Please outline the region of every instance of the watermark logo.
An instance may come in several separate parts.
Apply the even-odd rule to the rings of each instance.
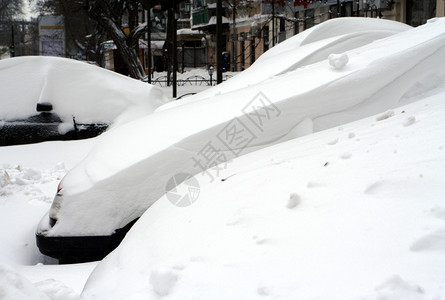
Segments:
[[[190,174],[186,173],[178,173],[171,178],[167,183],[166,188],[166,196],[169,201],[174,205],[178,207],[186,207],[191,205],[196,202],[200,194],[200,186],[198,180]]]
[[[281,112],[276,105],[271,102],[264,94],[260,92],[243,108],[242,112],[247,115],[248,119],[262,132],[264,131],[264,127],[266,123],[270,122],[271,120],[280,116]]]
[[[192,158],[194,162],[194,167],[198,167],[203,171],[202,175],[206,175],[210,178],[210,182],[213,182],[215,178],[219,176],[221,170],[223,170],[227,167],[228,161],[226,154],[237,157],[257,139],[266,135],[265,130],[265,126],[270,125],[274,118],[280,117],[281,112],[276,105],[267,98],[264,94],[260,92],[242,109],[243,116],[233,118],[230,122],[219,131],[215,138],[211,140]]]
[[[232,152],[235,156],[239,156],[244,149],[250,145],[253,140],[255,140],[256,136],[239,118],[235,118],[230,122],[217,134],[217,138],[221,141],[226,148]]]
[[[192,158],[194,162],[194,167],[199,167],[205,174],[209,176],[212,182],[214,181],[214,177],[209,170],[212,170],[216,172],[216,176],[219,176],[219,171],[226,168],[227,164],[227,158],[225,154],[219,149],[213,146],[212,142],[210,141]]]

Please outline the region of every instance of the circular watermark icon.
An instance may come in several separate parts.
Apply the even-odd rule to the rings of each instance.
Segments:
[[[199,183],[195,177],[190,174],[186,173],[179,173],[170,178],[166,185],[166,196],[169,201],[174,205],[178,207],[186,207],[192,205],[198,199],[200,192],[200,188]]]

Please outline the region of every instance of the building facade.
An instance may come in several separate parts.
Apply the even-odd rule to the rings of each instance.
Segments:
[[[388,19],[406,23],[415,27],[425,23],[429,18],[444,16],[445,10],[444,0],[339,0],[252,0],[232,0],[223,2],[224,15],[223,20],[223,70],[241,71],[252,65],[259,56],[270,48],[294,35],[329,19],[339,17],[370,17]],[[192,29],[204,31],[206,35],[207,47],[207,66],[216,65],[216,0],[195,0],[190,2]]]

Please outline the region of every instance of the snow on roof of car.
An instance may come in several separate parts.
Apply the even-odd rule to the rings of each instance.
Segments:
[[[26,118],[36,114],[36,104],[40,102],[50,102],[53,106],[53,112],[58,114],[61,119],[66,122],[72,122],[74,117],[78,123],[86,123],[97,122],[110,124],[118,121],[122,123],[147,114],[167,101],[159,88],[144,83],[87,63],[69,59],[52,57],[30,57],[13,58],[0,61],[0,119],[6,120]],[[127,117],[121,114],[126,111]]]
[[[328,56],[323,60],[282,74],[256,84],[177,107],[163,110],[116,128],[106,133],[86,158],[66,175],[62,182],[64,197],[59,220],[49,233],[53,235],[74,234],[110,234],[139,216],[166,192],[166,183],[177,173],[196,174],[214,165],[204,165],[199,155],[207,149],[224,156],[225,163],[237,156],[274,144],[366,117],[416,100],[418,96],[429,92],[432,88],[443,84],[445,76],[442,61],[445,54],[445,21],[441,19],[418,28],[414,28],[334,56]],[[246,133],[251,134],[242,140],[234,140],[228,131],[238,125]],[[258,119],[258,109],[267,109],[268,119]],[[275,63],[273,59],[264,60],[265,66]],[[356,18],[357,23],[364,19]]]

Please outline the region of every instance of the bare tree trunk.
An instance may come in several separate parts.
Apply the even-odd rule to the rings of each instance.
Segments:
[[[120,53],[124,62],[128,68],[131,77],[142,80],[145,76],[145,72],[136,51],[136,47],[139,37],[144,33],[143,26],[138,26],[132,31],[128,37],[127,37],[123,31],[113,19],[113,15],[109,4],[103,0],[97,0],[93,7],[90,10],[90,15],[101,27],[105,29],[109,36],[112,38]]]

